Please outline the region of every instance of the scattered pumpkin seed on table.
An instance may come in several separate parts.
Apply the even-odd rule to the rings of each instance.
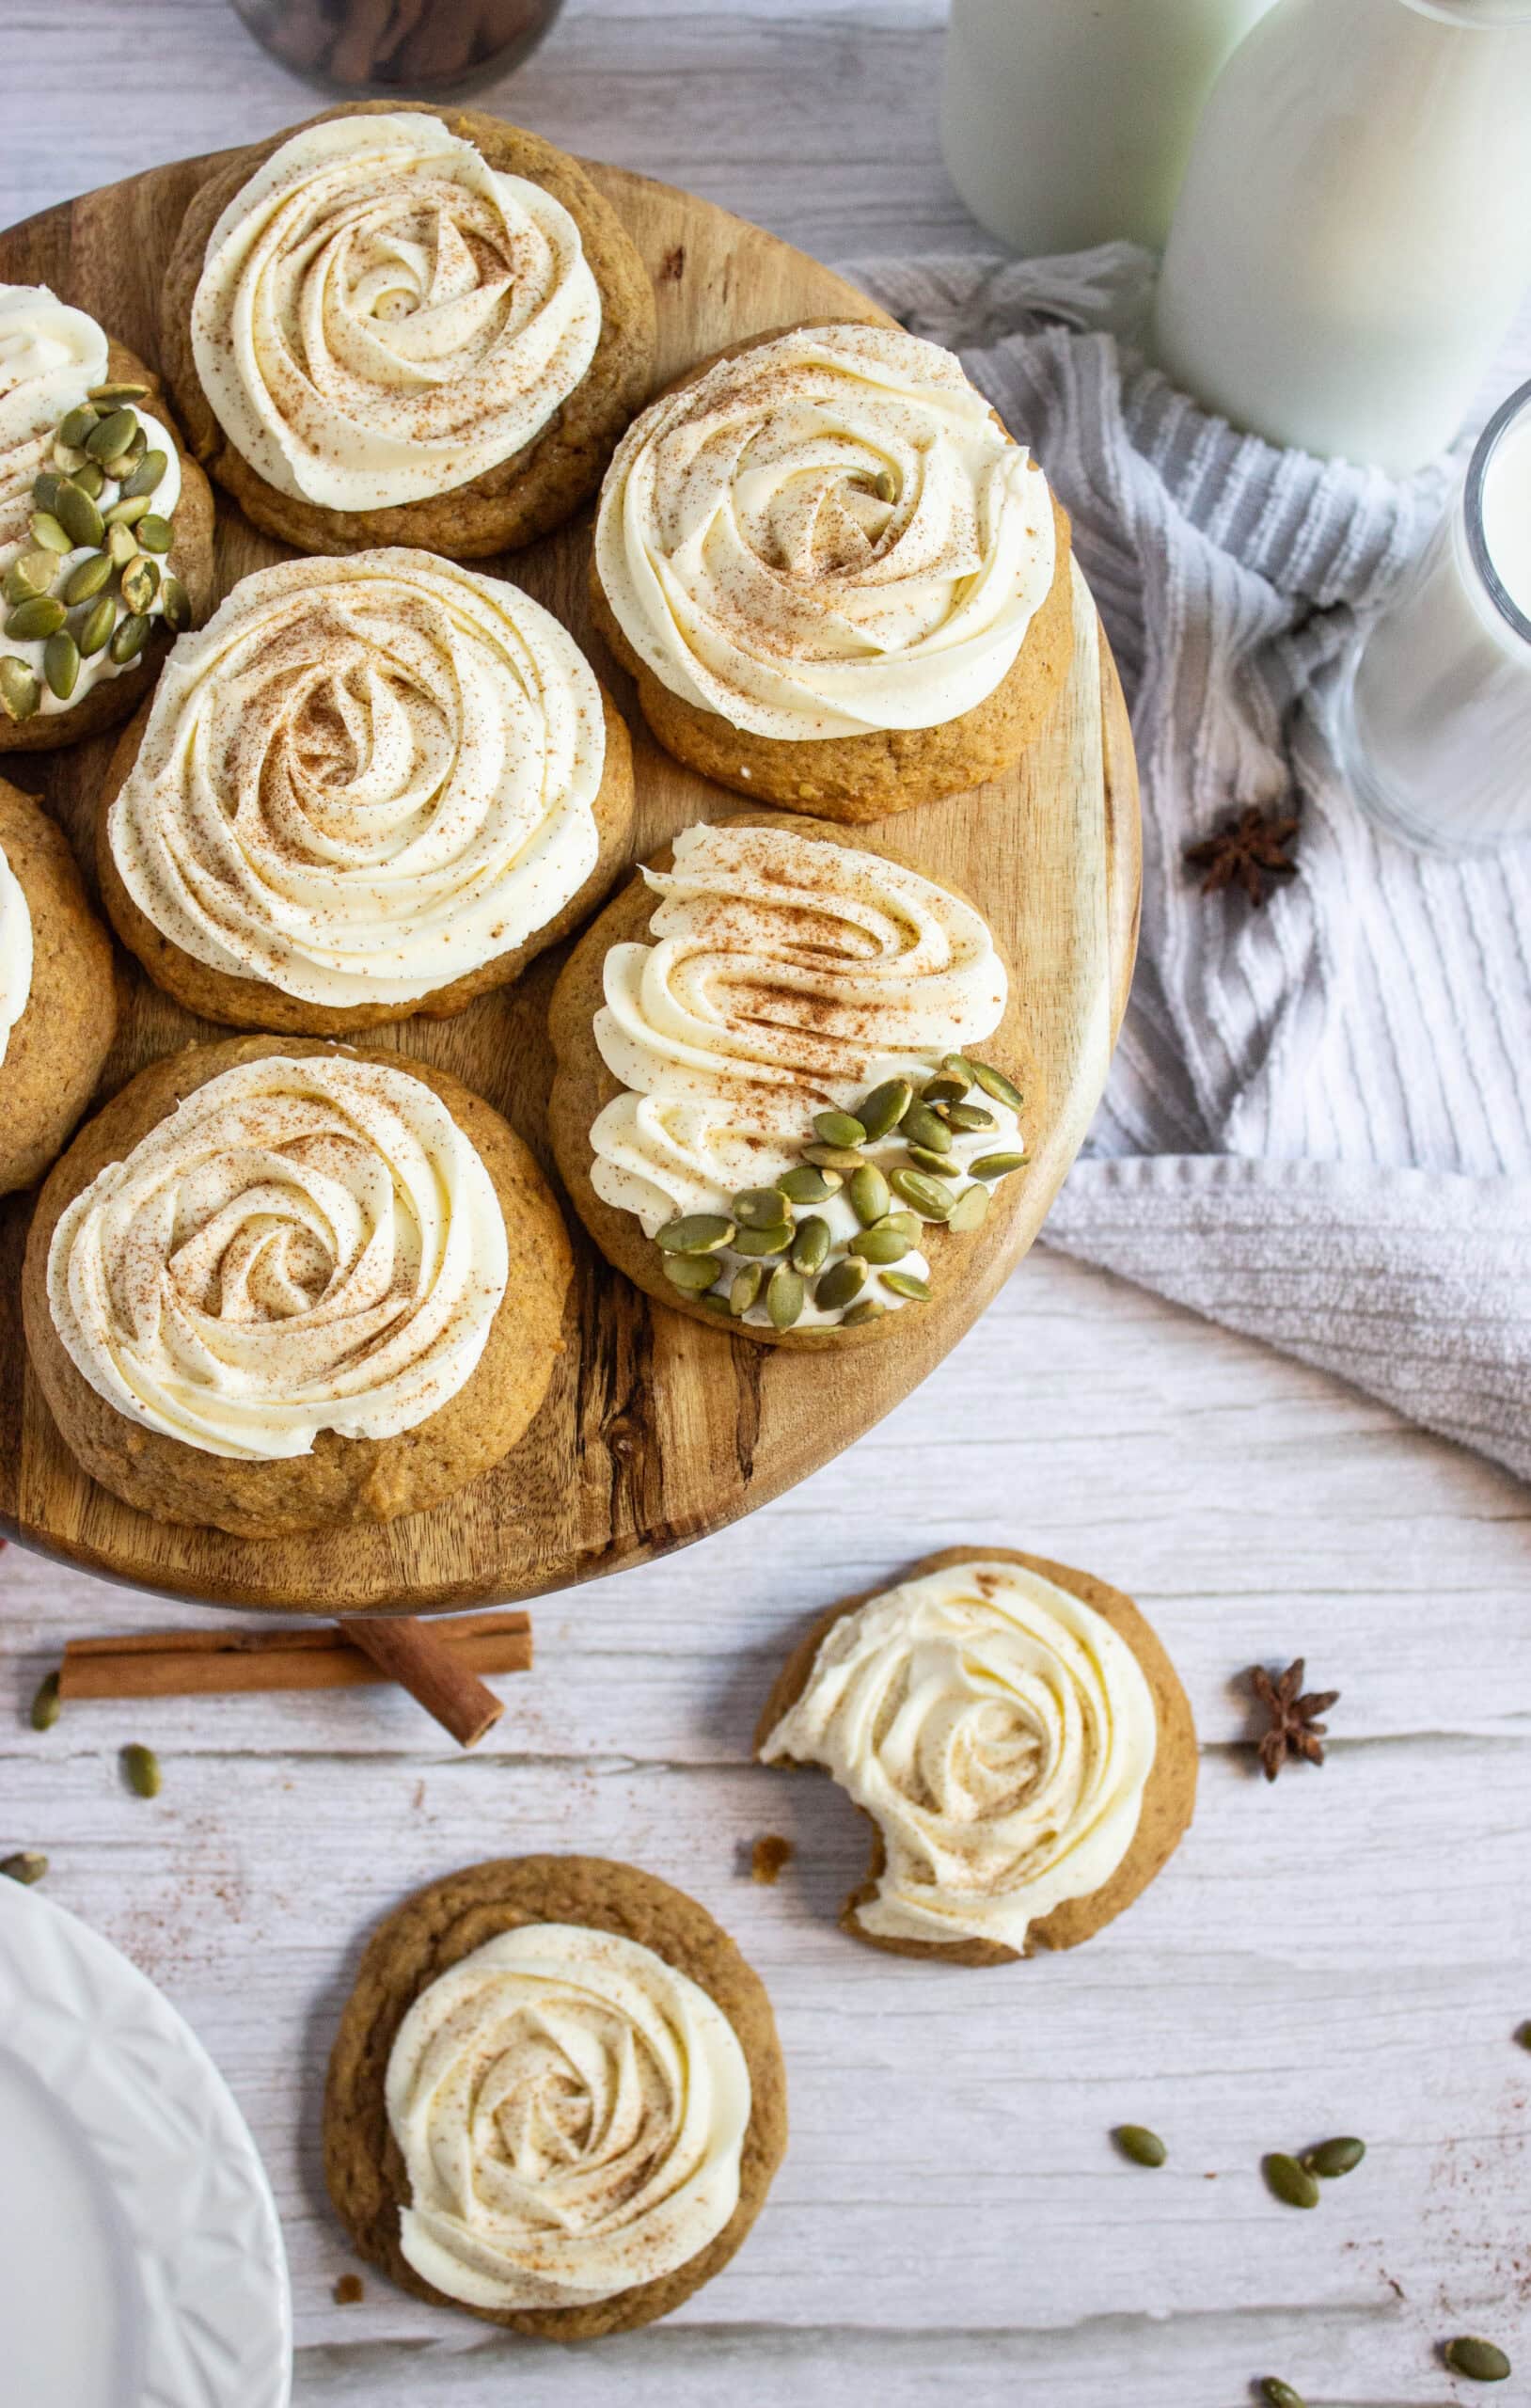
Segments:
[[[45,1877],[49,1867],[49,1859],[43,1852],[33,1850],[22,1850],[9,1855],[0,1861],[0,1876],[24,1886],[34,1886]]]
[[[150,1799],[159,1796],[162,1784],[161,1767],[156,1754],[150,1748],[138,1743],[131,1743],[121,1750],[121,1762],[124,1777],[130,1789],[139,1798]]]
[[[1456,2337],[1446,2345],[1444,2353],[1444,2362],[1451,2371],[1474,2381],[1492,2383],[1507,2380],[1512,2370],[1509,2359],[1498,2346],[1481,2337],[1465,2336]]]
[[[1260,2385],[1262,2398],[1269,2403],[1269,2408],[1305,2408],[1305,2403],[1300,2394],[1289,2384],[1278,2378],[1267,2377]]]
[[[1327,2141],[1305,2153],[1301,2162],[1305,2170],[1326,2179],[1338,2178],[1357,2168],[1365,2155],[1365,2143],[1351,2136],[1339,2136]]]
[[[60,1674],[56,1670],[46,1675],[35,1694],[30,1710],[31,1728],[43,1733],[56,1725],[61,1715]]]
[[[1310,2173],[1289,2153],[1274,2152],[1267,2155],[1263,2162],[1263,2170],[1268,2186],[1277,2199],[1293,2208],[1308,2210],[1318,2206],[1320,2196],[1320,2186],[1318,2178]]]
[[[1113,2137],[1120,2152],[1135,2164],[1150,2168],[1160,2168],[1167,2160],[1167,2147],[1161,2138],[1150,2129],[1131,2124],[1115,2127]]]

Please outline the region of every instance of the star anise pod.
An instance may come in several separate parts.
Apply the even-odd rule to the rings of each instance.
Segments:
[[[1259,1742],[1259,1757],[1268,1781],[1273,1782],[1290,1755],[1299,1755],[1318,1766],[1325,1760],[1321,1738],[1327,1727],[1319,1719],[1338,1700],[1339,1691],[1301,1693],[1305,1673],[1305,1659],[1298,1658],[1275,1680],[1262,1665],[1253,1668],[1248,1678],[1255,1699],[1271,1717],[1270,1727]]]
[[[1236,882],[1240,883],[1254,908],[1263,907],[1269,879],[1295,876],[1298,864],[1287,854],[1300,825],[1298,817],[1268,816],[1254,805],[1225,821],[1210,837],[1186,848],[1184,858],[1189,866],[1205,872],[1200,892],[1209,895]]]

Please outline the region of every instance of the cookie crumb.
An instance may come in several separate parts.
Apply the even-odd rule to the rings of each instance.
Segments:
[[[793,1843],[783,1836],[772,1833],[758,1836],[753,1843],[750,1863],[751,1877],[757,1883],[767,1886],[774,1886],[786,1864],[791,1861],[795,1853]]]
[[[362,2278],[355,2273],[340,2275],[333,2285],[333,2299],[338,2305],[347,2305],[360,2303],[365,2295],[365,2287]]]

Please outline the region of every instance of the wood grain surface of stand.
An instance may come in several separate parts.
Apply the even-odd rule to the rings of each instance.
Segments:
[[[503,1465],[432,1513],[387,1524],[260,1544],[152,1520],[121,1505],[77,1470],[26,1369],[17,1291],[30,1197],[0,1205],[0,1530],[91,1572],[204,1603],[335,1616],[407,1614],[530,1596],[613,1570],[703,1535],[794,1484],[855,1439],[924,1378],[989,1302],[1035,1236],[1098,1100],[1135,954],[1140,866],[1136,773],[1126,707],[1093,603],[1077,573],[1074,669],[1045,735],[1017,772],[973,794],[899,816],[888,832],[908,858],[976,896],[1017,968],[1035,1084],[1025,1118],[1032,1158],[1019,1212],[994,1217],[972,1252],[964,1287],[898,1319],[885,1341],[834,1356],[770,1350],[652,1306],[575,1234],[578,1268],[563,1353],[539,1419]],[[709,204],[619,169],[592,164],[590,171],[623,216],[656,279],[660,381],[738,337],[816,316],[881,320],[865,296],[789,246]],[[0,279],[47,283],[150,360],[157,359],[155,299],[174,232],[210,162],[170,164],[51,211],[0,236]],[[543,1112],[551,1071],[545,1014],[562,949],[543,958],[513,990],[486,997],[453,1021],[408,1022],[368,1039],[450,1068],[500,1109],[547,1163]],[[556,611],[588,651],[630,720],[639,790],[634,857],[646,855],[687,822],[735,809],[737,800],[681,768],[649,742],[628,686],[590,629],[586,600],[590,514],[529,551],[479,566],[510,576]],[[110,737],[7,765],[64,825],[93,885],[91,832]],[[125,1010],[102,1097],[157,1054],[224,1033],[181,1010],[119,953]],[[285,555],[219,494],[218,587]]]

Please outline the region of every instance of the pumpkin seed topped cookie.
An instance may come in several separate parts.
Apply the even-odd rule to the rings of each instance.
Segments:
[[[766,1343],[823,1347],[876,1336],[960,1274],[970,1243],[989,1215],[1016,1209],[1027,1153],[1014,982],[986,923],[974,905],[876,843],[818,822],[741,815],[721,824],[689,826],[607,909],[575,949],[555,990],[549,1024],[558,1063],[549,1125],[563,1182],[602,1252],[652,1297]]]
[[[560,524],[594,488],[614,443],[648,387],[655,343],[655,303],[647,273],[621,222],[578,164],[537,136],[478,112],[359,103],[224,159],[187,212],[169,264],[162,301],[161,347],[197,452],[260,527],[304,550],[342,552],[382,544],[415,544],[465,560],[513,548]]]
[[[0,286],[0,752],[54,749],[114,724],[132,711],[152,677],[168,639],[204,615],[213,595],[213,503],[206,478],[182,451],[150,372],[85,312],[69,306],[44,286]]]

